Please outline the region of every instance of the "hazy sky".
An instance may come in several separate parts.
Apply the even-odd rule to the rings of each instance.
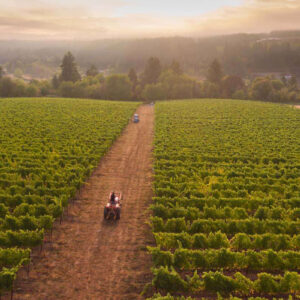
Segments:
[[[202,36],[243,32],[267,32],[272,30],[289,29],[300,29],[300,0],[0,0],[0,39],[88,39],[172,36],[176,35],[187,36]]]

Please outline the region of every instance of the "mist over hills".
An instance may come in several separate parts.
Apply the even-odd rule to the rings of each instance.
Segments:
[[[266,73],[270,72],[300,74],[300,30],[298,31],[275,31],[270,33],[254,34],[239,34],[201,38],[192,38],[178,37],[143,39],[110,39],[91,41],[23,41],[19,40],[9,41],[0,40],[0,63],[5,69],[8,74],[26,75],[33,78],[49,78],[58,71],[61,60],[66,51],[71,51],[74,55],[82,73],[92,64],[96,65],[98,69],[108,72],[128,72],[129,68],[134,67],[139,73],[143,70],[145,62],[150,56],[157,56],[165,66],[175,60],[181,64],[185,72],[197,77],[203,77],[209,64],[214,58],[218,58],[223,65],[226,73],[248,77],[255,73]]]

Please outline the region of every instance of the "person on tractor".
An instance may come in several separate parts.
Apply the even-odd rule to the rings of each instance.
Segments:
[[[113,205],[115,202],[115,200],[116,196],[114,192],[112,192],[110,197],[110,201]]]

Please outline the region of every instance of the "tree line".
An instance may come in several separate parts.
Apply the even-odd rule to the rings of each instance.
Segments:
[[[83,98],[134,101],[149,101],[176,99],[211,98],[221,98],[248,99],[277,102],[294,103],[300,102],[300,91],[295,77],[277,79],[271,76],[265,77],[258,77],[251,81],[245,81],[241,76],[234,74],[225,74],[223,65],[216,59],[212,61],[206,73],[206,80],[200,80],[187,74],[183,70],[179,62],[175,60],[170,65],[163,65],[158,57],[150,57],[147,61],[143,71],[139,73],[132,67],[127,74],[115,74],[104,76],[95,65],[91,65],[84,75],[80,74],[75,58],[71,52],[67,52],[64,56],[60,66],[61,72],[53,76],[52,80],[33,80],[27,83],[19,79],[13,79],[5,75],[3,70],[0,66],[0,97],[23,97],[56,96],[71,98]]]

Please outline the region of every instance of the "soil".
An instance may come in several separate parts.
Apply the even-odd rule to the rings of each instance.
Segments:
[[[300,105],[296,105],[295,107],[296,109],[300,109]]]
[[[146,245],[152,244],[153,240],[149,227],[146,223],[149,219],[152,190],[152,158],[154,115],[153,107],[149,105],[143,105],[136,111],[140,116],[141,121],[137,124],[130,123],[94,172],[81,191],[74,204],[69,206],[69,210],[61,224],[57,221],[53,229],[52,242],[45,243],[41,254],[38,249],[34,250],[29,276],[24,269],[20,271],[14,286],[14,299],[54,300],[72,299],[77,300],[111,299],[126,300],[143,298],[139,295],[147,283],[151,282],[151,259],[146,249]],[[119,221],[104,221],[103,216],[103,210],[108,200],[109,194],[111,190],[123,192],[123,196],[121,217]]]

